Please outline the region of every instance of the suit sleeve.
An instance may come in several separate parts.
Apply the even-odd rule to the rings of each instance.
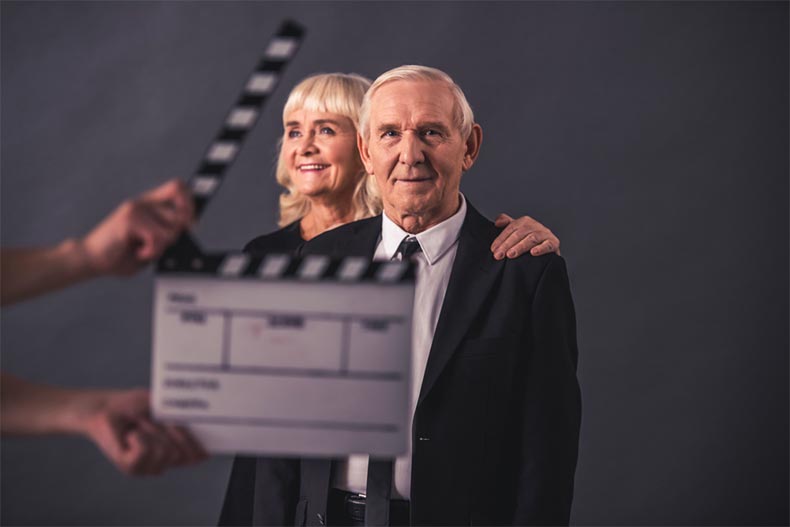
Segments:
[[[522,444],[516,509],[513,523],[517,525],[567,525],[569,521],[577,459],[581,409],[580,391],[576,375],[578,352],[576,338],[575,314],[564,260],[560,257],[551,257],[537,285],[531,311],[532,351],[528,360],[522,435]]]

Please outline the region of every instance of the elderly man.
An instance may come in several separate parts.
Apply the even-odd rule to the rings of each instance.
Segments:
[[[332,464],[320,461],[302,462],[300,502],[295,521],[310,524],[350,524],[364,517],[367,524],[460,525],[565,524],[569,521],[580,424],[580,395],[575,373],[577,360],[574,311],[563,259],[555,254],[502,261],[493,259],[488,249],[499,230],[472,207],[459,190],[462,174],[473,166],[481,147],[482,132],[461,89],[442,71],[420,66],[403,66],[382,74],[368,90],[361,112],[359,147],[366,170],[377,179],[385,207],[382,216],[351,223],[322,235],[303,246],[302,254],[361,255],[379,259],[412,257],[419,264],[413,323],[413,421],[410,453],[396,461],[393,472],[386,461],[356,457]]]

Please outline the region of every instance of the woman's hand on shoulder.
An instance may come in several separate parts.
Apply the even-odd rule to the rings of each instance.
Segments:
[[[560,255],[560,241],[552,231],[536,220],[529,216],[525,216],[515,219],[506,214],[502,213],[495,219],[495,225],[503,230],[491,245],[491,250],[496,260],[501,260],[506,257],[511,259],[516,258],[528,252],[534,256],[537,256],[554,252]]]

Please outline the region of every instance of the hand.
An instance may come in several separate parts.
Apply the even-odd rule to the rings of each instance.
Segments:
[[[88,265],[98,274],[130,275],[161,255],[167,247],[173,243],[181,232],[192,224],[194,215],[193,202],[187,187],[182,181],[174,179],[133,199],[122,203],[81,241],[81,246],[88,260]]]
[[[187,431],[180,427],[160,424],[153,421],[150,415],[150,398],[147,389],[135,390],[110,390],[94,392],[89,403],[84,407],[81,430],[100,448],[109,460],[122,472],[129,475],[152,475],[159,474],[168,468],[193,464],[203,460],[208,457],[204,449]]]
[[[502,260],[506,256],[511,259],[516,258],[528,252],[534,256],[555,252],[559,255],[560,240],[547,228],[539,222],[528,216],[523,216],[515,220],[508,215],[503,213],[498,216],[495,222],[496,227],[504,228],[491,245],[491,250],[496,260]]]

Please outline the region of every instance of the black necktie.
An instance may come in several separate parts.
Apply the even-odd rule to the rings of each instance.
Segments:
[[[365,526],[389,526],[389,512],[391,491],[393,476],[393,461],[389,459],[376,459],[370,458],[368,465],[367,485],[366,492]],[[416,253],[421,251],[421,247],[416,237],[408,236],[398,246],[395,257],[402,261],[409,261]]]
[[[368,465],[367,486],[366,491],[365,526],[389,526],[389,513],[391,490],[393,475],[393,461],[390,459],[376,459],[370,458]]]
[[[399,254],[401,256],[400,260],[405,261],[411,260],[414,254],[421,251],[421,247],[416,237],[411,236],[407,236],[400,244],[397,249],[396,254],[396,258]]]

